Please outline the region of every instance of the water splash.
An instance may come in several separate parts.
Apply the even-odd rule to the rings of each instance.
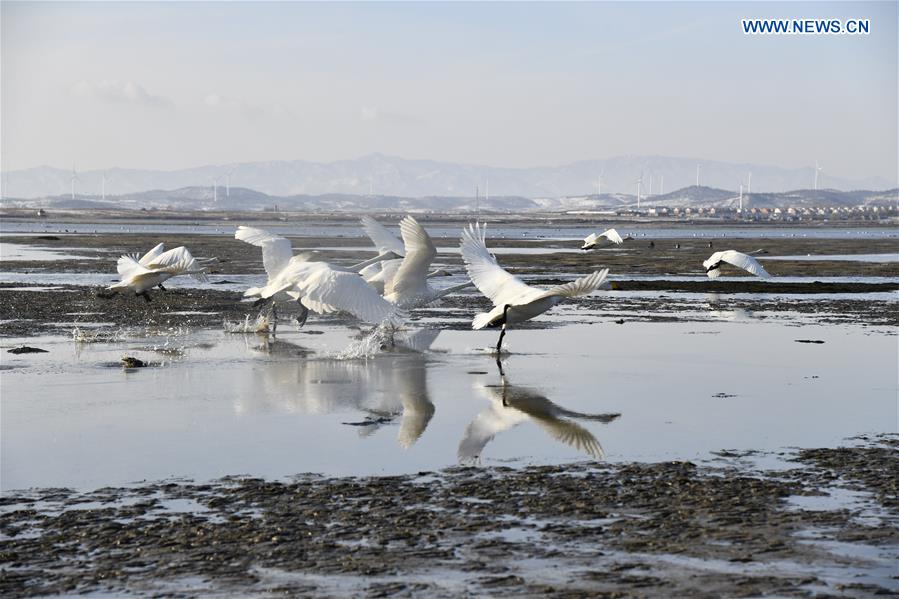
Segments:
[[[260,313],[253,321],[248,314],[243,322],[225,321],[223,323],[225,332],[230,333],[244,334],[249,333],[269,333],[271,330],[271,320],[267,314]]]
[[[75,326],[72,331],[72,339],[77,343],[110,343],[124,340],[125,336],[123,329],[117,329],[112,331],[106,330],[90,330]]]
[[[381,324],[357,340],[352,342],[348,347],[334,355],[335,359],[342,360],[369,359],[392,349],[394,345],[394,335],[395,331],[394,327],[388,324]]]

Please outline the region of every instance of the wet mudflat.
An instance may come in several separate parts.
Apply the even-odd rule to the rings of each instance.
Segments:
[[[609,267],[613,273],[666,274],[704,274],[701,264],[714,250],[733,249],[744,252],[764,251],[759,257],[849,254],[896,254],[897,239],[892,237],[829,239],[796,237],[730,238],[707,239],[694,237],[686,229],[683,237],[653,239],[651,229],[647,229],[647,237],[637,237],[619,246],[604,247],[591,252],[576,252],[582,244],[579,239],[565,240],[534,239],[532,234],[527,237],[489,237],[489,246],[502,251],[502,264],[517,272],[542,271],[548,266],[556,273],[585,272],[595,268]],[[15,253],[3,258],[3,271],[99,272],[104,260],[114,268],[106,270],[115,275],[114,262],[121,254],[147,250],[162,241],[169,247],[185,244],[195,256],[216,256],[220,261],[211,272],[219,274],[263,273],[257,254],[232,237],[237,224],[226,224],[219,235],[134,233],[104,234],[66,234],[51,242],[41,235],[21,235],[3,238],[10,246],[32,246],[42,250],[38,258],[57,247],[73,255],[66,259],[17,259]],[[877,262],[815,261],[786,259],[766,262],[766,267],[774,276],[872,276],[899,277],[899,262]],[[297,251],[324,248],[343,248],[319,250],[323,259],[348,264],[373,256],[370,240],[354,230],[353,234],[340,238],[316,236],[288,236]],[[439,266],[462,267],[458,252],[460,234],[467,221],[459,220],[451,230],[453,234],[433,239],[441,253],[436,261]],[[530,252],[535,250],[547,251],[536,256]]]
[[[883,436],[855,441],[848,447],[791,452],[777,471],[762,471],[746,465],[747,456],[724,452],[717,465],[674,462],[648,464],[579,464],[522,468],[460,468],[395,477],[336,478],[302,474],[283,482],[237,477],[202,484],[174,481],[77,493],[64,488],[14,493],[3,496],[0,590],[5,596],[98,592],[133,592],[200,596],[210,594],[400,595],[457,596],[461,594],[577,596],[877,596],[899,592],[896,562],[899,557],[898,438]],[[843,493],[854,498],[828,504],[828,498]]]

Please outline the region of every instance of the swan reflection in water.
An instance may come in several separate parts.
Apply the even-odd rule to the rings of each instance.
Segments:
[[[709,310],[708,314],[714,319],[728,321],[748,321],[757,318],[752,311],[732,305],[733,301],[724,302],[718,293],[713,292],[706,294],[707,305]]]
[[[603,459],[604,452],[599,442],[593,434],[574,420],[582,420],[607,423],[621,417],[618,413],[588,414],[571,411],[556,404],[534,389],[513,385],[509,383],[498,360],[501,378],[500,385],[476,386],[490,405],[475,417],[468,426],[458,449],[459,462],[479,462],[486,445],[498,434],[508,430],[527,420],[533,421],[551,437],[597,460]]]
[[[275,353],[292,359],[271,361],[253,370],[252,393],[239,393],[235,409],[239,412],[265,412],[282,411],[305,414],[325,414],[362,411],[366,417],[361,421],[343,423],[357,427],[360,436],[369,436],[385,425],[399,421],[397,439],[400,446],[407,448],[414,444],[423,433],[436,411],[427,389],[427,353],[440,331],[423,329],[396,334],[390,347],[373,358],[345,360],[312,356],[302,357],[307,350],[285,342],[270,343],[267,353]]]

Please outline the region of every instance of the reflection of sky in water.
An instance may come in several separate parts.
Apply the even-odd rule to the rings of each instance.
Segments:
[[[426,355],[400,351],[365,359],[339,361],[329,358],[352,342],[346,329],[310,324],[320,335],[300,334],[285,326],[278,343],[265,348],[260,338],[204,330],[183,336],[138,338],[112,344],[77,344],[62,338],[28,338],[27,344],[50,350],[50,354],[3,355],[3,363],[14,368],[3,372],[2,467],[4,489],[46,485],[88,487],[181,476],[202,480],[239,473],[276,477],[310,471],[336,475],[414,472],[454,465],[467,428],[489,405],[484,388],[500,382],[493,359],[481,349],[495,343],[496,331],[442,331]],[[721,307],[717,311],[734,313],[732,322],[588,324],[510,331],[505,369],[510,383],[567,410],[589,414],[621,412],[621,418],[609,423],[577,420],[604,448],[608,460],[703,459],[716,449],[778,449],[790,446],[832,446],[855,434],[896,430],[896,338],[858,326],[790,326],[741,315],[738,310]],[[584,452],[553,437],[533,419],[528,419],[499,433],[484,448],[481,462],[523,464],[589,459]],[[123,354],[166,363],[163,367],[129,371],[103,365],[117,362]],[[825,344],[799,344],[795,339],[821,339]],[[183,352],[154,353],[153,346]],[[560,310],[554,321],[564,321],[569,313]]]
[[[805,261],[842,261],[853,262],[886,263],[899,262],[899,254],[893,253],[891,254],[834,254],[812,255],[778,256],[764,256],[758,258],[761,260]]]
[[[0,241],[0,262],[5,261],[47,261],[70,260],[78,259],[81,260],[96,260],[101,258],[79,255],[78,251],[85,251],[78,248],[48,248],[19,244],[4,243]]]
[[[621,225],[607,222],[598,217],[591,225],[558,227],[542,223],[536,227],[529,226],[489,225],[488,237],[533,240],[543,239],[560,240],[581,240],[592,232],[614,226],[622,236],[632,236],[638,239],[658,239],[695,237],[699,239],[734,238],[789,237],[822,239],[885,238],[899,238],[899,228],[810,227],[805,228],[771,227],[719,227],[697,226],[691,229],[687,224],[678,228],[637,227],[631,224]],[[60,223],[44,220],[27,222],[5,219],[0,222],[0,232],[5,234],[46,233],[58,234],[73,233],[133,233],[184,234],[233,234],[240,221],[205,224],[159,220],[134,223]],[[326,223],[310,223],[311,217],[307,215],[302,223],[268,222],[251,224],[282,235],[324,237],[364,237],[363,230],[354,216],[348,214],[345,221]],[[461,225],[444,226],[427,224],[428,232],[435,238],[459,238],[461,231]],[[397,223],[383,219],[384,224],[398,233]]]

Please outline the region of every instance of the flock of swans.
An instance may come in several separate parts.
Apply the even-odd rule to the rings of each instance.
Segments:
[[[477,460],[492,438],[524,421],[532,420],[553,438],[595,458],[602,459],[603,451],[595,436],[575,421],[611,422],[619,414],[585,414],[561,408],[534,390],[509,384],[499,357],[507,328],[539,316],[561,302],[589,294],[600,288],[608,288],[608,269],[597,270],[573,281],[545,288],[531,286],[503,268],[487,247],[486,226],[474,222],[463,229],[459,249],[469,281],[442,288],[432,285],[434,279],[451,273],[432,267],[438,251],[426,230],[410,215],[399,221],[399,238],[368,215],[361,222],[378,253],[374,258],[346,267],[325,262],[314,250],[295,253],[290,240],[259,228],[238,226],[234,239],[260,249],[266,280],[264,284],[246,289],[243,297],[254,300],[254,306],[267,305],[271,331],[276,330],[278,304],[299,307],[297,322],[303,327],[309,314],[348,313],[362,321],[381,325],[375,330],[394,331],[412,311],[435,303],[445,296],[473,286],[492,303],[492,309],[473,315],[472,329],[497,328],[501,331],[495,349],[501,385],[480,387],[490,405],[470,422],[457,452],[461,461]],[[182,246],[167,251],[161,243],[142,256],[124,255],[118,261],[119,282],[108,288],[115,292],[130,291],[150,302],[149,291],[175,276],[188,275],[203,281],[214,258],[198,259]],[[359,423],[360,433],[371,434],[379,425],[401,415],[398,440],[404,448],[416,442],[434,414],[434,407],[422,391],[423,381],[417,379],[416,388],[400,394],[401,410],[369,411],[377,417]],[[715,252],[703,265],[709,278],[718,278],[722,263],[727,263],[762,277],[769,276],[756,259],[746,254],[732,250]],[[584,239],[582,250],[591,250],[606,244],[618,245],[628,241],[612,228]],[[406,335],[410,341],[420,336],[412,351],[420,357],[437,335],[426,330]]]
[[[411,215],[399,222],[401,237],[397,237],[370,216],[362,219],[363,227],[379,253],[371,259],[345,268],[322,261],[314,250],[296,253],[288,239],[258,228],[238,226],[235,239],[260,248],[267,280],[264,286],[247,288],[243,297],[256,299],[257,304],[269,302],[273,322],[277,322],[277,305],[291,303],[300,307],[299,325],[304,324],[310,311],[320,314],[346,312],[365,322],[398,325],[413,310],[431,305],[448,295],[472,286],[492,302],[493,310],[476,314],[472,321],[472,329],[495,328],[501,329],[495,352],[500,354],[507,327],[533,319],[564,300],[589,294],[607,284],[608,269],[602,269],[568,283],[546,288],[532,287],[503,268],[486,246],[486,225],[471,224],[462,230],[460,249],[469,282],[444,288],[435,287],[430,280],[449,273],[431,266],[438,252],[429,234]],[[174,276],[188,275],[204,281],[207,266],[216,259],[197,259],[183,246],[166,251],[162,243],[143,255],[124,255],[118,261],[119,282],[109,287],[111,291],[120,292],[129,290],[149,301],[148,291]],[[754,257],[732,250],[714,252],[703,264],[709,278],[718,278],[722,263],[727,263],[762,277],[770,276]],[[613,228],[584,238],[583,250],[594,249],[602,243],[620,244],[626,241]]]

